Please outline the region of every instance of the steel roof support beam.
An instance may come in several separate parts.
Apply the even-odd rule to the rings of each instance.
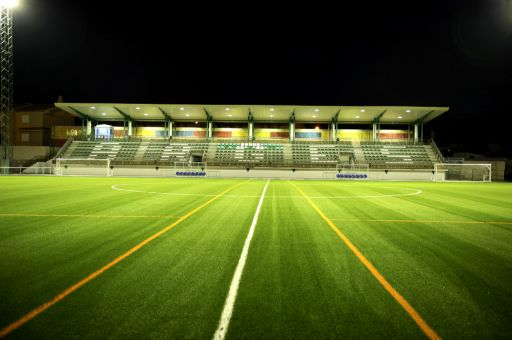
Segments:
[[[433,110],[432,110],[427,113],[421,117],[416,120],[414,124],[414,143],[416,143],[419,141],[423,142],[424,138],[424,122],[428,117],[430,115],[435,111]]]
[[[214,141],[213,140],[213,117],[203,106],[203,109],[206,115],[207,121],[207,137],[210,142]]]
[[[377,116],[374,119],[372,123],[372,138],[373,142],[379,141],[380,143],[380,120],[385,113],[386,113],[387,109],[386,109]]]
[[[114,109],[117,111],[123,116],[124,120],[129,121],[133,121],[133,120],[130,115],[129,115],[118,108],[114,106]]]
[[[251,143],[254,139],[254,118],[249,108],[248,117],[248,139]]]
[[[341,110],[339,109],[333,116],[331,120],[331,128],[330,126],[331,134],[331,141],[335,142],[337,140],[338,122],[338,117]]]
[[[296,118],[295,115],[295,110],[293,110],[291,115],[289,119],[289,140],[290,142],[294,142],[295,140],[295,122]]]
[[[158,108],[162,114],[164,116],[165,120],[170,121],[172,121],[171,116],[160,107],[158,107]]]
[[[131,116],[124,112],[120,109],[114,106],[114,109],[120,113],[123,117],[123,140],[126,140],[127,136],[129,140],[130,137],[131,138],[132,127],[132,123],[133,119],[132,120]]]
[[[69,109],[76,113],[82,120],[82,135],[81,137],[82,141],[91,139],[90,138],[90,137],[92,129],[90,118],[87,114],[85,114],[78,110],[70,106],[69,105]],[[84,132],[85,129],[85,134]]]
[[[164,110],[160,107],[158,107],[158,108],[164,117],[165,121],[164,120],[165,136],[170,140],[172,140],[173,136],[173,121],[170,115]]]

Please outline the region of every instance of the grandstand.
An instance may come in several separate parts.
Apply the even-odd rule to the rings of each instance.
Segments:
[[[449,109],[438,107],[339,107],[325,106],[310,107],[302,106],[224,105],[181,105],[74,103],[55,103],[57,107],[63,109],[81,120],[80,133],[70,139],[60,151],[58,157],[65,159],[95,160],[108,158],[115,174],[151,175],[162,174],[157,169],[170,169],[180,164],[206,163],[209,170],[220,176],[269,176],[273,177],[312,178],[326,178],[326,171],[336,171],[341,165],[368,166],[370,179],[432,179],[434,164],[443,162],[443,157],[433,142],[423,136],[423,125]],[[93,122],[106,131],[107,135],[96,135],[100,130],[93,127]],[[104,123],[112,124],[110,131]],[[222,127],[216,128],[215,123],[221,123]],[[239,126],[246,123],[248,127]]]

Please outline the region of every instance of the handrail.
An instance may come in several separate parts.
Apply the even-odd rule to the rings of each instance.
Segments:
[[[73,141],[74,140],[73,136],[69,136],[65,143],[63,144],[56,154],[52,159],[53,160],[54,160],[60,157],[65,151]]]
[[[430,144],[433,148],[436,153],[436,154],[441,162],[442,163],[444,163],[444,157],[438,147],[433,138],[430,140]]]

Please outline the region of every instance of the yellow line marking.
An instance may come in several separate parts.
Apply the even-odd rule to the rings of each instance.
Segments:
[[[158,218],[171,217],[175,218],[180,216],[174,215],[98,215],[90,214],[92,215],[82,214],[51,214],[29,213],[0,213],[0,217],[75,217],[98,218]]]
[[[331,228],[348,247],[378,281],[386,290],[402,307],[416,323],[419,327],[429,339],[441,339],[439,335],[428,325],[420,315],[409,303],[386,279],[366,258],[339,228],[327,217],[324,214],[312,200],[296,185],[290,182],[304,197],[314,209]]]
[[[343,220],[347,222],[381,222],[404,223],[448,223],[471,224],[502,224],[507,225],[512,224],[512,221],[478,221],[456,220],[405,220],[383,219],[369,219],[365,220],[359,219],[352,219],[332,218],[329,220]]]
[[[66,289],[49,301],[37,307],[19,319],[0,330],[0,337],[3,337],[7,335],[18,328],[63,299],[89,282],[102,274],[106,271],[133,254],[146,245],[170,230],[182,222],[226,193],[247,182],[245,181],[232,186],[225,190],[204,203],[185,214],[176,221],[158,232],[147,238],[126,252],[78,282]]]

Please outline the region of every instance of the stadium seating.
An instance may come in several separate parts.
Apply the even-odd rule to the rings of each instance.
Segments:
[[[431,145],[383,142],[381,143],[363,142],[354,145],[350,142],[298,142],[292,143],[262,142],[233,142],[211,143],[202,140],[198,142],[180,140],[171,142],[160,140],[154,141],[136,141],[124,142],[110,141],[106,142],[94,141],[74,141],[62,155],[62,158],[101,159],[111,158],[111,164],[170,165],[177,163],[186,163],[199,160],[208,163],[208,166],[233,167],[282,167],[305,168],[335,168],[340,164],[354,163],[359,164],[368,164],[370,168],[378,169],[399,168],[433,168],[433,163],[439,161]]]
[[[258,165],[280,165],[284,164],[284,144],[266,143],[220,143],[212,145],[215,148],[214,157],[208,160],[212,162],[212,164],[225,165],[249,164]]]
[[[416,144],[392,143],[381,143],[361,142],[361,147],[366,161],[370,166],[372,168],[433,168],[433,163],[437,161],[434,153],[430,145]]]

